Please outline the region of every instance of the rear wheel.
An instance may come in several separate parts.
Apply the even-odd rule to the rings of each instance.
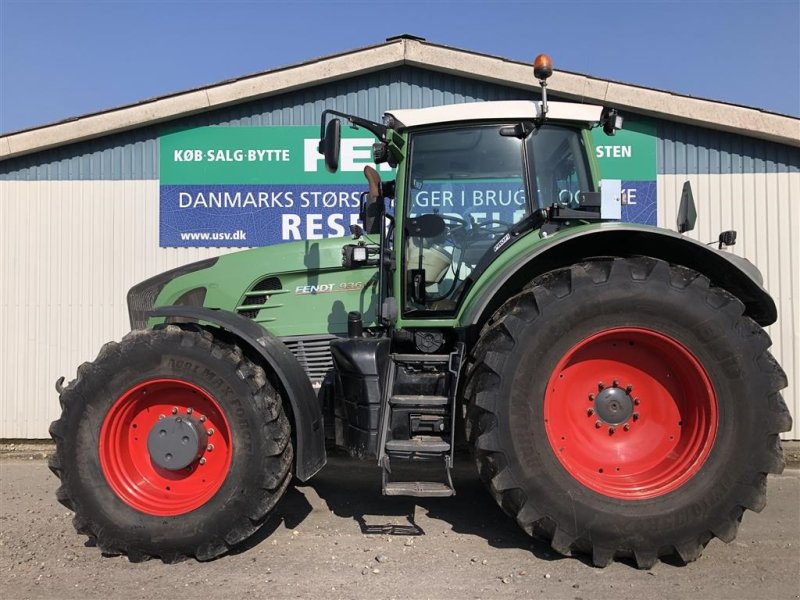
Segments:
[[[133,561],[157,556],[168,562],[188,556],[209,560],[253,534],[290,484],[292,455],[289,426],[279,396],[263,369],[246,358],[238,348],[218,342],[207,330],[188,331],[170,325],[164,329],[132,332],[120,343],[106,344],[95,362],[80,366],[77,378],[61,394],[63,413],[50,429],[58,448],[50,467],[62,479],[57,498],[75,512],[74,523],[79,532],[93,537],[104,553],[128,555]]]
[[[559,553],[588,552],[597,566],[606,566],[616,557],[633,557],[640,568],[650,567],[659,557],[677,552],[686,563],[697,558],[713,536],[732,541],[744,509],[760,511],[765,503],[766,473],[780,472],[784,464],[778,433],[790,429],[791,420],[779,392],[787,383],[784,373],[767,351],[770,339],[758,325],[743,315],[743,304],[693,271],[648,258],[590,261],[546,274],[508,301],[485,327],[473,353],[467,384],[468,428],[480,474],[499,503],[529,533],[546,538]]]

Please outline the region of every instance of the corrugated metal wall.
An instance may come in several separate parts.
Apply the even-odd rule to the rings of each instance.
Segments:
[[[49,423],[59,415],[54,383],[61,374],[71,380],[79,363],[93,359],[104,342],[122,337],[129,329],[125,300],[128,287],[157,272],[221,252],[214,249],[158,249],[158,181],[22,181],[0,182],[0,221],[3,225],[0,237],[0,332],[0,377],[3,383],[0,401],[0,438],[46,438]]]
[[[779,320],[767,329],[773,341],[772,351],[787,373],[789,384],[784,397],[794,417],[794,429],[784,435],[784,439],[800,439],[800,299],[800,239],[800,149],[721,132],[659,121],[658,134],[658,225],[674,229],[683,183],[690,180],[698,212],[697,227],[688,236],[706,242],[715,241],[722,230],[735,229],[738,233],[737,244],[728,251],[748,259],[763,272],[766,287],[777,303]]]
[[[519,90],[408,67],[399,67],[375,73],[193,116],[156,127],[150,127],[17,158],[0,163],[0,180],[67,180],[96,179],[113,180],[158,179],[158,137],[161,132],[190,127],[218,125],[227,126],[258,126],[319,125],[322,110],[333,109],[380,121],[384,110],[392,108],[419,108],[444,104],[492,100],[533,99],[532,95]]]
[[[322,109],[333,108],[378,119],[384,108],[411,108],[458,102],[531,98],[520,90],[402,67],[194,116],[157,127],[151,127],[0,162],[0,282],[0,328],[0,375],[4,383],[0,404],[0,438],[43,438],[59,409],[52,383],[62,373],[71,379],[78,364],[93,359],[104,341],[120,338],[128,329],[124,294],[132,284],[165,269],[222,252],[214,249],[158,249],[158,134],[176,128],[210,125],[317,125]],[[748,257],[766,273],[768,286],[780,302],[781,321],[771,329],[776,352],[792,378],[786,396],[792,404],[794,416],[800,414],[800,397],[794,375],[800,374],[797,332],[797,278],[797,244],[790,234],[799,230],[797,208],[788,200],[798,194],[798,149],[660,121],[658,149],[659,223],[671,227],[682,182],[692,179],[700,213],[698,238],[710,241],[723,228],[738,228],[742,241],[734,250]],[[797,427],[790,437],[800,437]]]
[[[53,382],[62,374],[71,380],[79,363],[93,359],[104,342],[122,337],[129,329],[124,296],[132,284],[167,269],[222,252],[216,249],[158,248],[158,137],[161,131],[200,126],[318,125],[322,110],[329,107],[379,120],[386,107],[411,108],[458,102],[531,98],[518,90],[402,67],[186,118],[177,121],[0,162],[0,282],[0,328],[0,377],[4,383],[0,398],[0,438],[45,438],[50,421],[57,418],[59,409]]]

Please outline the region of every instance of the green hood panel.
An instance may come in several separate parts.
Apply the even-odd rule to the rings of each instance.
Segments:
[[[184,294],[198,288],[206,288],[204,307],[223,309],[248,316],[277,336],[345,333],[347,329],[347,314],[351,311],[361,311],[365,327],[374,324],[377,298],[377,268],[346,269],[342,267],[342,246],[353,241],[349,237],[286,243],[275,246],[256,248],[220,256],[213,266],[175,278],[166,285],[156,299],[155,307],[177,304]],[[250,291],[255,286],[261,290]]]

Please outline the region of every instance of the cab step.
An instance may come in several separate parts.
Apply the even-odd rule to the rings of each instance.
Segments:
[[[395,363],[409,363],[414,364],[437,363],[448,363],[451,358],[451,354],[393,354],[392,358]]]
[[[431,407],[446,407],[449,401],[446,396],[432,395],[393,395],[390,399],[390,404],[393,406],[408,406]]]
[[[389,496],[439,497],[446,497],[454,495],[455,492],[453,488],[444,483],[424,481],[396,481],[392,482],[388,482],[384,485],[383,494]]]
[[[453,433],[455,426],[456,396],[464,349],[464,343],[458,343],[455,350],[449,354],[390,354],[387,375],[383,388],[378,448],[378,458],[382,473],[382,494],[393,496],[442,497],[455,495],[451,474],[453,459]],[[397,480],[391,482],[393,467],[395,462]],[[414,481],[429,477],[431,481]]]
[[[450,451],[450,443],[440,438],[415,437],[409,440],[392,440],[387,442],[385,447],[388,454],[392,457],[399,455],[403,458],[411,458],[415,455],[423,456],[428,455],[435,457],[439,457]]]

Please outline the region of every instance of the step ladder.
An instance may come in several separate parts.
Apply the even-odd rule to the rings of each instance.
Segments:
[[[453,464],[456,396],[464,345],[460,342],[451,354],[392,354],[383,393],[378,448],[378,461],[382,471],[382,490],[384,495],[392,496],[441,497],[455,495],[451,474]],[[438,481],[421,481],[391,480],[393,469],[399,463],[421,467],[424,462],[434,468],[414,470],[439,473]],[[442,466],[440,472],[435,466],[437,462]]]

